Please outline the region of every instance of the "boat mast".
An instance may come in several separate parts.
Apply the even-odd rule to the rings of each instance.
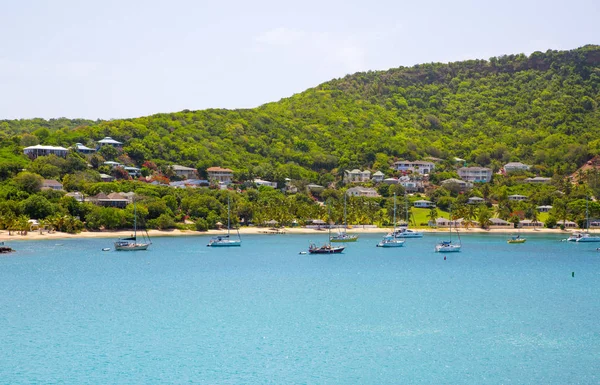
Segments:
[[[137,240],[137,212],[136,208],[135,197],[133,197],[134,211],[134,240]]]
[[[588,209],[589,202],[589,198],[586,194],[586,233],[589,233],[589,207]]]
[[[452,232],[451,234],[452,224],[452,210],[450,207],[450,216],[449,214],[450,223],[449,227],[450,231],[449,230],[450,244],[451,242],[451,236]]]
[[[406,218],[406,222],[407,228],[409,225],[409,218],[408,205],[406,193],[405,194],[405,208]]]
[[[227,228],[228,232],[227,235],[229,238],[230,232],[230,198],[228,195],[228,224]]]
[[[346,211],[346,193],[344,193],[344,230],[348,229],[347,228],[347,224]]]
[[[396,193],[394,193],[394,202],[393,219],[393,233],[395,237],[396,227]]]

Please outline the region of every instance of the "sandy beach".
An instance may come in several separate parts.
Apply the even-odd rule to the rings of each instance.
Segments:
[[[85,231],[75,234],[56,232],[49,233],[45,231],[42,235],[37,231],[29,232],[24,235],[14,232],[9,235],[5,229],[0,232],[0,241],[35,240],[65,239],[74,238],[116,238],[132,236],[132,231]],[[188,230],[149,230],[150,237],[202,236],[224,235],[228,232],[225,230],[210,230],[205,232],[201,232]],[[462,228],[458,231],[463,234],[476,233],[509,234],[513,234],[518,230],[509,228],[503,228],[486,230],[478,228],[474,228],[464,229]],[[291,228],[287,228],[277,229],[286,234],[311,234],[326,233],[327,229],[317,229],[297,227]],[[534,229],[520,229],[520,234],[537,234],[544,233],[563,234],[567,235],[576,230],[567,230],[540,228]],[[390,232],[392,228],[364,228],[356,226],[350,229],[346,232],[359,234],[364,233],[384,234]],[[245,227],[240,229],[240,234],[250,234],[273,235],[276,229],[261,227]],[[432,229],[424,228],[417,230],[429,233],[440,233],[447,232],[448,228],[442,228]],[[337,231],[332,228],[332,233]]]

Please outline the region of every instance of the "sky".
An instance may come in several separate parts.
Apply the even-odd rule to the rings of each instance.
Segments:
[[[381,0],[361,1],[351,0],[255,1],[223,0],[95,0],[0,0],[0,119],[47,118],[63,117],[97,119],[130,118],[158,113],[211,108],[251,108],[288,97],[332,79],[361,71],[380,70],[431,62],[448,62],[538,51],[572,49],[588,44],[600,44],[600,0],[547,1],[515,0],[495,1]]]

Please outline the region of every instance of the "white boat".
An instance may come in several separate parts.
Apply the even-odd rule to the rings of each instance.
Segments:
[[[404,246],[405,241],[395,237],[396,231],[396,196],[394,193],[394,209],[393,214],[394,212],[393,219],[394,227],[393,232],[386,235],[376,246],[379,247],[389,248],[394,247],[400,247]]]
[[[114,242],[115,250],[120,251],[130,251],[147,250],[152,243],[146,229],[142,235],[142,241],[138,241],[137,228],[137,213],[135,199],[133,200],[134,208],[134,232],[132,236],[127,238],[122,238]]]
[[[239,234],[239,230],[237,230],[238,235],[236,239],[231,238],[230,233],[230,200],[228,196],[228,216],[227,235],[221,236],[216,236],[209,240],[208,247],[237,247],[241,246],[241,239]]]
[[[460,238],[457,231],[458,241],[458,243],[453,243],[452,240],[452,224],[453,220],[452,217],[452,213],[450,210],[450,222],[449,241],[442,241],[435,246],[435,251],[438,252],[459,252],[461,249],[461,245]]]
[[[330,242],[334,242],[338,243],[343,242],[356,242],[358,239],[358,235],[351,234],[347,234],[346,230],[347,228],[346,205],[346,194],[344,194],[344,227],[343,232],[340,228],[337,235],[331,236],[330,237]]]
[[[394,237],[399,238],[422,238],[424,233],[414,230],[408,229],[409,220],[408,201],[405,195],[405,203],[406,221],[406,225],[400,225],[398,229],[394,231]]]
[[[600,242],[600,235],[590,234],[590,216],[588,204],[588,198],[586,198],[585,203],[585,232],[581,233],[573,233],[566,241],[573,242]]]

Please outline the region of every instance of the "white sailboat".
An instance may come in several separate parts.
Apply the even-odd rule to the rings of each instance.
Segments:
[[[239,233],[239,228],[237,231],[237,239],[232,239],[230,236],[230,199],[228,196],[228,218],[227,231],[227,235],[223,236],[217,236],[212,238],[207,245],[209,247],[237,247],[241,246],[241,239]]]
[[[435,246],[435,251],[438,252],[459,252],[461,248],[460,236],[458,236],[458,242],[459,243],[452,243],[452,221],[453,223],[452,215],[452,211],[450,211],[450,215],[449,217],[450,222],[449,241],[442,241]],[[457,234],[458,235],[458,231]]]
[[[337,235],[331,236],[330,237],[330,242],[356,242],[358,239],[358,235],[351,234],[347,234],[346,230],[347,228],[346,205],[346,194],[344,194],[344,230],[339,230]]]
[[[409,220],[408,201],[405,194],[405,203],[406,221],[406,225],[401,225],[398,229],[394,231],[394,236],[397,238],[423,238],[423,232],[416,231],[414,230],[408,229]]]
[[[578,234],[576,239],[574,240],[577,242],[600,242],[600,236],[596,235],[593,235],[589,233],[589,200],[586,196],[586,230],[584,233],[580,233]]]
[[[152,243],[146,229],[142,235],[142,241],[138,243],[137,226],[137,213],[135,199],[133,200],[134,210],[134,232],[132,236],[127,238],[122,238],[113,243],[116,251],[128,251],[147,250]]]
[[[396,233],[396,194],[394,194],[394,202],[393,221],[394,227],[393,232],[386,235],[376,246],[379,247],[389,248],[392,247],[402,247],[406,241],[399,239],[397,239],[395,235]]]

